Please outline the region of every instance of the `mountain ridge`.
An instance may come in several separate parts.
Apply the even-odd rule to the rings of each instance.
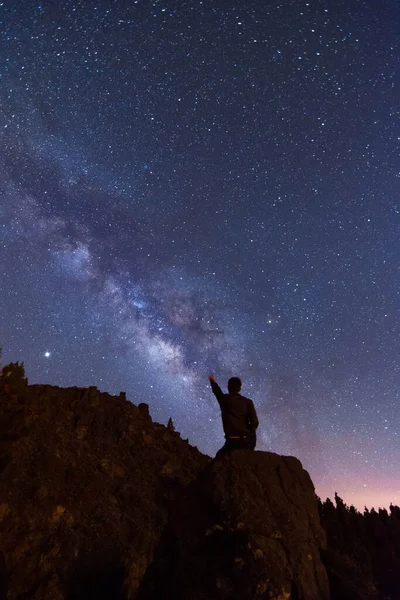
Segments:
[[[63,388],[47,385],[28,385],[24,377],[3,380],[0,390],[0,600],[150,600],[157,597],[178,600],[247,600],[345,600],[349,598],[384,600],[392,598],[399,582],[389,569],[396,571],[398,547],[394,536],[385,558],[390,572],[377,569],[371,553],[366,560],[355,542],[361,526],[359,513],[349,510],[339,498],[335,509],[332,503],[318,503],[311,480],[298,459],[264,452],[238,451],[220,460],[212,460],[180,437],[173,427],[153,422],[146,404],[133,405],[123,392],[114,397],[95,388]],[[368,549],[372,534],[365,528],[363,545]],[[392,522],[400,524],[396,510]]]

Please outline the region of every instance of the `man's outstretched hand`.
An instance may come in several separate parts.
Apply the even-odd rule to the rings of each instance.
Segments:
[[[215,378],[213,374],[211,374],[210,373],[209,378],[210,383],[215,382]]]

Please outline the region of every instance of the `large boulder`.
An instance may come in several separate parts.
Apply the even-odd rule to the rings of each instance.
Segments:
[[[138,585],[152,560],[162,532],[167,522],[169,507],[177,491],[187,485],[211,460],[181,439],[178,433],[152,421],[144,404],[139,408],[126,400],[124,394],[114,397],[100,392],[94,387],[86,389],[74,388],[63,389],[49,386],[28,386],[20,390],[0,390],[0,600],[8,587],[8,600],[61,600],[134,598]]]
[[[161,538],[160,545],[139,589],[139,600],[151,600],[155,598],[183,600],[329,600],[329,589],[327,576],[320,558],[320,550],[326,548],[326,538],[319,521],[318,508],[313,485],[308,474],[297,459],[264,452],[244,451],[234,452],[222,459],[214,461],[190,484],[181,492],[175,502],[169,523]]]

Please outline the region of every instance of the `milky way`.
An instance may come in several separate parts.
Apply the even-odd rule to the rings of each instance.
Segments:
[[[211,371],[223,387],[230,375],[242,376],[244,394],[253,398],[261,420],[257,448],[297,456],[314,479],[318,495],[332,497],[335,490],[356,507],[400,504],[399,389],[399,168],[398,35],[400,20],[396,1],[370,3],[357,0],[212,2],[111,1],[5,2],[0,5],[1,54],[0,59],[0,261],[0,340],[5,362],[24,360],[29,381],[64,386],[96,386],[113,394],[124,390],[132,402],[148,402],[153,418],[165,423],[170,416],[183,437],[212,455],[223,442],[219,410],[207,384]]]

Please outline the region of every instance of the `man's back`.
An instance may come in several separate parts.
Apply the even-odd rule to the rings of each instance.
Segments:
[[[252,400],[243,396],[239,393],[234,393],[224,394],[218,384],[214,381],[210,380],[211,386],[214,394],[220,404],[223,426],[226,437],[246,436],[254,433],[258,426],[258,420],[254,405]]]
[[[220,402],[223,426],[225,434],[228,436],[236,436],[247,435],[254,432],[256,427],[255,420],[252,413],[255,413],[253,401],[239,394],[224,394],[224,395]]]

